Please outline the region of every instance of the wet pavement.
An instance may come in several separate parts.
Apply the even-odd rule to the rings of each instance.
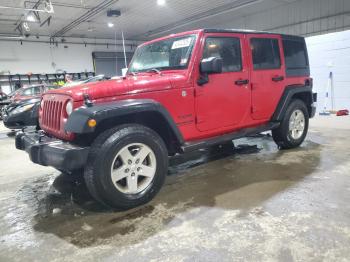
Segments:
[[[53,169],[32,164],[25,153],[14,150],[13,137],[0,138],[0,230],[0,261],[218,261],[350,261],[350,152],[349,129],[332,129],[316,126],[311,128],[306,142],[297,150],[279,151],[269,135],[265,135],[237,140],[234,147],[229,144],[200,151],[170,159],[169,173],[164,187],[154,200],[144,206],[124,212],[116,212],[103,208],[90,197],[82,180],[78,177],[65,176]]]

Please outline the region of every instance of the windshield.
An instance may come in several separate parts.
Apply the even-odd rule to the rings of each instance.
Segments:
[[[31,96],[40,95],[41,93],[41,86],[33,86],[31,87],[30,87],[23,89],[23,91],[17,94],[24,96]]]
[[[134,56],[130,64],[129,73],[145,72],[145,71],[157,69],[158,70],[170,70],[183,69],[187,68],[191,55],[192,50],[196,39],[195,35],[189,35],[180,37],[168,39],[156,42],[143,46],[139,47],[136,51]]]

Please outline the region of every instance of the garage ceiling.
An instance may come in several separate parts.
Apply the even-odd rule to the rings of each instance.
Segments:
[[[167,0],[165,5],[161,6],[157,4],[157,0],[119,0],[114,1],[78,0],[56,0],[52,2],[54,10],[54,14],[39,13],[41,18],[41,23],[50,16],[52,16],[49,27],[46,22],[42,27],[39,22],[28,22],[31,35],[100,38],[114,38],[115,31],[125,31],[126,38],[138,40],[143,40],[152,38],[172,32],[176,29],[181,30],[192,28],[192,24],[200,22],[205,27],[209,27],[219,22],[221,13],[232,16],[240,16],[255,13],[265,9],[272,8],[281,5],[285,5],[296,0],[218,0],[214,1],[192,0]],[[21,21],[25,21],[27,12],[21,8],[31,8],[39,1],[33,0],[26,1],[20,0],[0,0],[0,6],[7,7],[15,7],[19,9],[8,9],[0,8],[0,34],[18,34],[15,28]],[[105,8],[102,8],[100,12],[81,22],[72,27],[68,27],[69,31],[62,30],[73,22],[96,9],[96,7],[105,3]],[[121,11],[121,16],[114,18],[108,18],[106,14],[108,9],[117,9]],[[109,22],[114,23],[114,27],[110,29],[107,25]],[[37,8],[43,8],[42,4]]]
[[[40,23],[51,16],[50,25],[46,23],[40,26],[39,22],[27,22],[30,30],[29,34],[33,35],[63,37],[100,38],[114,39],[116,32],[119,34],[123,30],[127,39],[138,40],[147,40],[178,31],[182,31],[196,28],[213,27],[248,28],[253,29],[267,29],[285,32],[284,27],[305,23],[309,23],[323,17],[342,16],[344,29],[350,14],[345,10],[350,9],[349,0],[225,0],[165,0],[166,4],[162,6],[158,5],[156,0],[56,0],[52,2],[55,13],[49,14],[40,11]],[[21,22],[26,20],[27,11],[23,10],[24,7],[31,8],[38,3],[38,8],[42,9],[44,0],[12,0],[0,0],[0,34],[20,34],[15,29]],[[121,17],[107,18],[107,9],[117,9],[121,11]],[[290,30],[286,32],[301,34],[308,34],[308,32]],[[113,23],[115,27],[109,28],[107,23]],[[307,9],[306,15],[299,15]],[[14,7],[18,9],[10,9],[5,7]]]

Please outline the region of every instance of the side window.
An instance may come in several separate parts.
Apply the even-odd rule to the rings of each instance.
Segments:
[[[236,72],[242,70],[242,61],[241,54],[240,39],[233,37],[206,37],[205,45],[203,53],[203,59],[211,57],[215,57],[223,59],[223,72]]]
[[[305,43],[304,41],[288,40],[283,40],[283,44],[284,52],[286,63],[286,68],[289,69],[297,69],[304,68],[308,67],[308,61]]]
[[[33,87],[33,95],[37,95],[41,94],[41,86],[35,86],[37,87]]]
[[[280,68],[281,64],[280,54],[279,49],[278,40],[276,39],[260,38],[252,38],[251,41],[251,46],[253,61],[254,69],[258,70],[263,69],[275,69]]]
[[[57,87],[55,86],[47,86],[45,91],[57,89]]]
[[[23,95],[28,96],[33,95],[33,89],[32,88],[28,88],[23,91]]]

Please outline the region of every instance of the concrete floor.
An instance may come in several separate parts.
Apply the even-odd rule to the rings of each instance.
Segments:
[[[235,144],[240,146],[235,150],[228,148],[199,152],[173,159],[166,185],[152,202],[142,207],[126,212],[114,212],[102,209],[86,192],[85,186],[81,181],[65,177],[53,169],[32,164],[25,153],[14,149],[14,139],[1,133],[0,144],[0,261],[200,261],[350,261],[350,117],[319,117],[311,121],[310,131],[306,141],[300,149],[279,152],[269,136],[237,140]]]

